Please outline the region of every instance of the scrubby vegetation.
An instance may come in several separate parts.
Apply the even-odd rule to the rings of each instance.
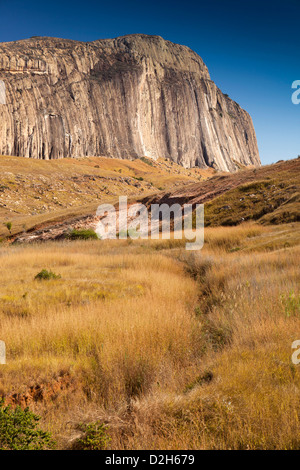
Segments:
[[[80,239],[83,240],[94,239],[98,239],[98,237],[94,230],[90,229],[83,229],[79,230],[73,229],[66,237],[72,240]]]
[[[183,240],[132,241],[128,240],[55,242],[41,245],[0,247],[2,270],[0,301],[1,339],[7,343],[7,365],[1,369],[1,393],[7,401],[22,405],[25,401],[32,411],[41,415],[41,428],[53,435],[59,448],[124,449],[300,449],[299,403],[300,369],[291,362],[292,342],[298,339],[300,310],[299,272],[300,250],[299,223],[274,227],[246,224],[236,227],[207,228],[205,248],[200,252],[186,253]],[[35,273],[49,265],[62,276],[59,282],[42,283],[34,281]]]
[[[55,446],[55,442],[51,437],[50,433],[39,429],[38,424],[40,417],[31,412],[28,408],[23,409],[19,406],[14,408],[4,405],[4,399],[0,399],[0,450],[38,450],[53,449]]]
[[[72,446],[72,450],[107,450],[111,439],[107,434],[106,427],[103,423],[95,422],[96,423],[84,424],[80,423],[78,426],[78,430],[83,434],[80,438],[76,439]]]
[[[34,279],[37,280],[47,280],[60,279],[61,277],[61,276],[56,274],[51,271],[45,270],[47,269],[42,269],[39,273],[35,275]]]
[[[150,159],[146,157],[141,157],[140,160],[150,166],[154,166],[153,161]]]
[[[4,224],[7,229],[11,235],[12,223],[11,222],[7,222]]]
[[[293,187],[289,181],[283,182],[270,179],[263,181],[257,181],[240,186],[227,192],[223,195],[215,199],[206,205],[206,226],[234,226],[249,220],[254,221],[259,220],[263,223],[277,223],[275,224],[294,222],[300,221],[300,195],[297,187]]]

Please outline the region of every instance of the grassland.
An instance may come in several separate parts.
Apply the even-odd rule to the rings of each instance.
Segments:
[[[21,233],[46,224],[51,224],[84,215],[95,214],[98,205],[105,202],[115,202],[120,194],[135,198],[139,198],[165,190],[174,190],[177,186],[181,186],[205,179],[213,175],[214,170],[191,169],[187,170],[177,164],[161,159],[154,161],[145,158],[132,161],[97,157],[93,158],[67,159],[46,161],[13,157],[0,156],[1,173],[0,178],[0,220],[5,223],[12,222],[11,234],[6,228],[4,224],[0,224],[0,238]]]
[[[54,436],[60,448],[72,448],[82,434],[80,423],[105,423],[108,437],[107,446],[112,449],[300,449],[300,369],[291,362],[292,342],[300,338],[300,308],[299,271],[300,251],[299,222],[274,226],[249,223],[235,227],[207,228],[203,251],[188,255],[184,249],[184,240],[133,241],[129,240],[52,242],[27,246],[0,245],[1,273],[0,300],[0,338],[7,344],[7,365],[0,367],[0,391],[8,403],[26,405],[42,416],[42,426]],[[39,280],[34,278],[44,268],[61,277],[48,280]]]
[[[78,448],[88,426],[105,433],[101,448],[122,449],[300,449],[300,367],[292,363],[292,343],[300,338],[300,255],[299,214],[300,158],[257,169],[243,169],[231,175],[196,169],[188,170],[166,161],[126,161],[101,158],[43,162],[10,157],[0,157],[2,172],[0,178],[0,235],[4,238],[0,245],[1,274],[0,295],[0,337],[7,345],[7,364],[0,367],[0,394],[7,404],[26,406],[42,417],[41,427],[52,434],[60,449]],[[63,241],[50,241],[28,245],[11,243],[16,234],[63,223],[69,227],[71,218],[95,214],[96,207],[103,202],[114,202],[121,193],[133,201],[180,203],[204,203],[206,207],[205,246],[200,252],[187,253],[184,240],[80,240],[70,236]],[[80,223],[77,232],[90,227]]]

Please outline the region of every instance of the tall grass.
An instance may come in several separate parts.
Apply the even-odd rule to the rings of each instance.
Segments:
[[[52,432],[62,448],[70,448],[78,431],[78,423],[105,423],[112,449],[197,449],[300,449],[299,404],[300,373],[298,368],[291,363],[291,343],[300,336],[299,246],[285,246],[285,239],[292,236],[295,245],[297,227],[282,227],[277,229],[253,226],[209,230],[205,248],[197,254],[187,254],[178,241],[133,242],[121,241],[59,242],[33,246],[0,247],[2,271],[0,294],[0,338],[7,343],[7,365],[0,370],[1,394],[9,398],[14,394],[27,397],[30,386],[57,383],[63,376],[67,382],[66,389],[44,395],[42,400],[32,398],[29,406],[43,416],[43,426]],[[53,270],[61,278],[41,283],[33,278],[43,269]]]

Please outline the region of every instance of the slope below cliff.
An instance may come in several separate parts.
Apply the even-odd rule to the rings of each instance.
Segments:
[[[187,47],[171,43],[157,36],[130,35],[114,39],[101,40],[88,43],[52,38],[33,38],[21,41],[0,44],[0,82],[3,97],[0,106],[0,154],[46,159],[89,156],[105,156],[121,158],[148,157],[155,158],[167,158],[186,167],[212,167],[227,171],[234,171],[238,165],[259,165],[260,161],[255,134],[251,118],[239,105],[221,92],[210,78],[207,68],[200,57]]]

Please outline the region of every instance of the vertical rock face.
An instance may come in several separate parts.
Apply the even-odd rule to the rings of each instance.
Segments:
[[[227,171],[233,171],[238,163],[245,165],[259,165],[260,161],[255,134],[251,118],[240,106],[221,92],[210,78],[207,68],[200,57],[189,48],[166,41],[156,36],[131,35],[123,37],[86,43],[50,38],[32,38],[27,40],[0,44],[0,154],[13,155],[44,159],[89,156],[108,156],[120,158],[149,157],[154,158],[161,157],[170,159],[187,167],[197,166],[204,167],[210,166]]]
[[[5,83],[2,81],[0,81],[0,104],[1,104],[5,105],[6,103],[6,98]]]

